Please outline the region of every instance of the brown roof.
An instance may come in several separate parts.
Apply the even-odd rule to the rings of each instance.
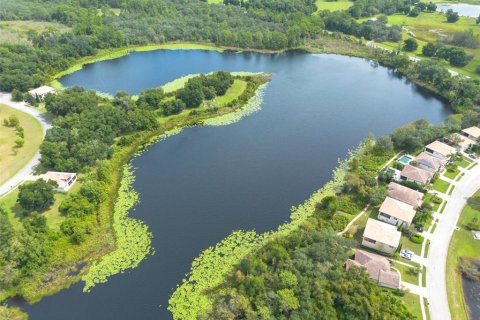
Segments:
[[[435,152],[444,156],[449,156],[455,153],[456,153],[456,149],[446,144],[439,141],[434,141],[425,147]]]
[[[447,161],[433,156],[430,154],[426,152],[421,152],[415,159],[417,162],[425,165],[435,170],[438,170],[442,168],[447,162]]]
[[[452,143],[457,144],[458,144],[458,146],[465,149],[471,146],[476,144],[476,142],[458,133],[454,133],[446,137],[445,138],[445,139]]]
[[[409,224],[411,223],[416,213],[415,209],[411,205],[389,197],[386,197],[379,210],[381,212],[389,215],[401,220]]]
[[[430,172],[407,164],[401,172],[401,176],[421,183],[421,184],[425,184],[429,182],[433,176],[433,173]]]
[[[472,127],[466,128],[462,130],[464,132],[471,136],[476,138],[476,139],[480,138],[480,128],[474,126]]]
[[[389,286],[398,287],[400,286],[400,277],[397,271],[391,271],[390,263],[387,258],[382,256],[365,251],[361,250],[356,250],[354,260],[350,259],[347,262],[346,267],[348,271],[352,266],[362,267],[365,268],[370,277],[375,280],[381,283],[389,285]]]
[[[394,182],[391,182],[388,186],[388,194],[390,197],[411,205],[414,207],[418,207],[422,205],[423,193],[417,191],[404,186]]]
[[[364,231],[363,236],[364,237],[386,244],[393,247],[397,247],[399,244],[401,236],[401,232],[399,232],[395,226],[373,219],[369,218]]]

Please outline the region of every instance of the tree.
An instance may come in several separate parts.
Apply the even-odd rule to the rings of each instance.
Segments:
[[[385,187],[383,186],[379,186],[372,188],[369,193],[369,199],[371,203],[371,204],[375,206],[380,204],[384,201],[386,196],[387,196],[387,191]]]
[[[480,24],[480,13],[479,15],[476,19],[476,24]]]
[[[452,9],[448,9],[445,13],[447,20],[448,23],[454,23],[458,21],[459,19],[459,17],[458,12],[454,12]]]
[[[409,38],[404,41],[403,49],[408,52],[410,52],[414,51],[418,48],[418,44],[416,40],[413,38]]]
[[[386,154],[390,152],[394,149],[393,143],[390,137],[391,136],[380,136],[382,137],[378,137],[375,141],[375,144],[373,148],[373,151],[377,154]]]
[[[55,201],[54,196],[55,193],[54,189],[57,185],[56,182],[51,181],[51,180],[47,182],[42,179],[39,179],[32,183],[23,184],[19,188],[19,193],[17,201],[22,208],[28,212],[36,211],[38,212],[42,212],[48,209]]]
[[[416,7],[413,8],[413,9],[409,11],[408,16],[412,17],[416,17],[420,14],[421,10],[420,8]]]
[[[11,94],[12,96],[12,100],[17,102],[22,101],[23,101],[24,97],[23,93],[19,90],[17,89],[13,89]]]
[[[435,3],[431,2],[429,2],[427,6],[427,11],[431,12],[435,12],[437,8],[437,5]]]
[[[427,43],[422,49],[422,54],[427,57],[431,57],[435,56],[436,52],[437,49],[435,45],[431,43]]]

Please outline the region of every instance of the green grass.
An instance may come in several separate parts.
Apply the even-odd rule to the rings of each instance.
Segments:
[[[428,257],[428,254],[430,245],[430,241],[431,240],[427,239],[427,243],[426,244],[424,253],[424,257]]]
[[[402,245],[402,250],[405,249],[407,249],[413,251],[415,254],[420,256],[422,244],[418,244],[414,243],[406,236],[402,234],[400,241]],[[406,261],[409,263],[411,262]]]
[[[455,169],[447,169],[444,174],[444,176],[452,180],[456,180],[455,179],[460,172],[462,172],[457,168],[453,168]]]
[[[462,278],[459,269],[459,258],[476,258],[480,257],[480,241],[474,239],[470,231],[465,229],[465,225],[469,223],[474,217],[480,217],[480,191],[477,191],[475,195],[470,199],[460,215],[458,223],[461,229],[453,233],[450,243],[447,258],[446,274],[448,278],[447,287],[449,305],[452,317],[452,320],[468,320],[465,302],[464,301],[462,285]]]
[[[430,232],[432,234],[434,234],[435,231],[437,226],[438,222],[435,222]]]
[[[447,201],[444,201],[440,210],[439,209],[439,213],[443,213],[445,208],[447,204]]]
[[[347,0],[331,1],[318,0],[316,1],[317,11],[327,10],[330,11],[335,11],[346,10],[353,6],[353,2]]]
[[[43,135],[40,123],[30,115],[4,105],[0,105],[0,184],[2,184],[13,176],[27,164],[33,157],[41,145]],[[15,140],[19,138],[14,128],[3,126],[3,120],[14,114],[19,120],[20,124],[24,129],[24,143],[23,147],[17,149],[16,153],[12,150],[15,144]]]
[[[422,315],[420,303],[420,298],[419,296],[409,292],[407,292],[402,298],[402,300],[409,311],[415,316],[417,320],[422,320]]]
[[[455,161],[455,165],[459,166],[463,168],[467,168],[471,163],[472,162],[467,159],[468,158],[462,157],[462,160],[459,160]]]
[[[17,44],[30,46],[33,44],[29,38],[29,33],[35,32],[39,34],[45,32],[50,31],[62,33],[67,32],[71,30],[71,28],[64,25],[58,23],[41,21],[24,20],[15,20],[11,21],[0,21],[0,44]]]
[[[438,179],[434,182],[433,187],[433,189],[442,193],[446,193],[447,190],[450,185],[449,183],[443,180],[439,179]]]
[[[430,317],[429,307],[429,304],[427,298],[425,297],[424,296],[423,301],[424,307],[426,315],[426,319],[428,320],[432,319]]]
[[[398,270],[401,274],[401,280],[412,284],[418,285],[418,273],[416,269],[414,268],[409,267],[399,263],[393,263],[392,266],[393,267]]]
[[[237,98],[241,95],[246,88],[247,86],[247,82],[243,80],[237,79],[235,79],[233,84],[232,85],[223,96],[219,96],[215,98],[215,102],[219,104],[220,105],[225,105]]]
[[[448,193],[448,195],[451,195],[453,192],[455,188],[454,184],[450,189]]]
[[[423,59],[421,52],[422,47],[428,42],[436,42],[440,39],[454,32],[472,30],[477,36],[480,35],[480,30],[477,25],[474,18],[466,17],[462,17],[455,23],[447,23],[445,15],[439,12],[432,13],[422,12],[418,17],[409,17],[403,14],[395,14],[387,17],[389,24],[399,25],[406,28],[402,31],[403,39],[404,40],[413,36],[407,32],[413,33],[414,37],[417,41],[419,45],[418,49],[413,53],[407,54],[418,58]],[[465,49],[467,53],[475,55],[474,59],[466,66],[461,68],[452,67],[446,62],[443,63],[453,70],[469,76],[479,78],[475,71],[476,66],[480,64],[480,48],[475,49]],[[388,49],[395,50],[399,47],[399,43],[393,43],[385,42],[379,45]]]
[[[426,286],[427,270],[425,266],[422,266],[422,286],[425,287],[426,287]]]
[[[9,193],[0,199],[0,206],[6,211],[10,221],[11,222],[13,226],[17,231],[23,229],[22,224],[20,219],[15,210],[17,197],[18,195],[18,189],[15,189],[15,190]]]
[[[423,202],[428,204],[432,205],[432,209],[435,211],[437,211],[440,205],[440,203],[434,203],[433,201],[434,197],[437,197],[432,193],[428,193],[424,195]]]

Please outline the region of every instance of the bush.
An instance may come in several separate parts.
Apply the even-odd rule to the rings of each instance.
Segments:
[[[435,56],[437,49],[435,45],[431,43],[427,43],[422,49],[422,54],[427,57],[431,57]]]
[[[418,44],[416,40],[412,38],[409,38],[404,41],[403,49],[408,52],[412,52],[416,50],[418,48]]]
[[[448,9],[445,14],[447,19],[447,22],[452,23],[454,23],[458,21],[459,20],[459,16],[457,12],[455,12],[451,9]]]
[[[414,234],[416,235],[412,235],[410,238],[411,241],[416,244],[422,244],[424,240],[424,237],[418,234]]]
[[[22,92],[21,91],[17,89],[13,89],[11,94],[12,96],[12,100],[18,102],[19,102],[24,100],[24,96]]]
[[[23,209],[29,212],[35,211],[40,212],[47,210],[54,202],[54,196],[55,192],[54,189],[57,185],[56,182],[51,181],[51,180],[47,182],[42,179],[39,179],[34,182],[22,185],[19,188],[19,193],[17,201]]]

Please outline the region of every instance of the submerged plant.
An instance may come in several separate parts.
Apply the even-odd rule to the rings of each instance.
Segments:
[[[114,209],[113,222],[116,238],[116,250],[102,257],[99,261],[95,261],[91,266],[88,273],[81,278],[85,283],[83,291],[88,292],[94,286],[99,283],[104,283],[111,276],[129,269],[137,267],[142,260],[149,254],[153,252],[151,245],[152,234],[148,231],[148,227],[140,220],[129,217],[128,212],[139,201],[138,193],[131,188],[134,181],[133,171],[130,165],[124,165],[123,176]]]

